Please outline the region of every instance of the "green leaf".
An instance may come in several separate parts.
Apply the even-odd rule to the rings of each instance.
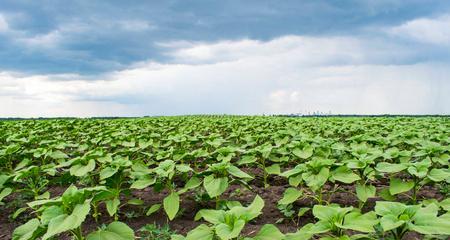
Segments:
[[[127,204],[132,205],[139,206],[144,204],[144,201],[142,199],[134,198],[129,200],[128,199]]]
[[[135,144],[137,144],[133,141],[123,141],[121,144],[122,146],[127,147],[135,147]]]
[[[257,194],[251,204],[247,207],[244,209],[246,209],[245,214],[246,221],[249,221],[255,218],[261,214],[261,210],[262,210],[265,204],[263,199],[258,195]]]
[[[178,193],[181,194],[182,194],[191,189],[194,189],[201,185],[201,183],[202,183],[200,179],[196,177],[193,177],[188,180],[189,181],[185,184],[184,188],[179,190]]]
[[[350,207],[343,208],[336,206],[332,205],[328,206],[319,205],[315,205],[313,208],[313,215],[317,218],[324,221],[330,221],[339,215],[343,215],[348,212],[352,210],[354,208]]]
[[[302,149],[297,148],[292,151],[293,154],[298,157],[302,159],[306,159],[311,157],[313,154],[314,148],[310,146],[308,146]]]
[[[341,181],[339,182],[348,183],[346,184],[352,183],[358,180],[360,180],[360,177],[352,171],[352,170],[345,166],[341,166],[336,169],[331,176],[336,180]]]
[[[288,188],[284,193],[282,199],[280,199],[277,203],[286,205],[294,202],[301,196],[303,192],[298,190],[295,188]]]
[[[120,200],[117,198],[113,198],[115,199],[105,201],[106,208],[108,213],[110,216],[114,216],[116,213],[120,204]]]
[[[86,240],[134,240],[135,238],[134,232],[129,226],[124,223],[120,222],[111,222],[105,229],[96,231],[92,233],[87,236]]]
[[[208,194],[211,198],[213,198],[222,194],[228,187],[228,178],[226,177],[216,178],[212,175],[209,175],[204,178],[203,184]]]
[[[400,172],[408,167],[406,164],[394,164],[386,162],[381,162],[379,163],[378,163],[376,167],[375,167],[377,171],[381,172],[390,173],[395,173]]]
[[[391,195],[389,189],[390,188],[383,188],[379,193],[379,195],[383,200],[388,201],[393,201],[395,200],[395,196]]]
[[[295,176],[289,177],[288,181],[290,186],[297,187],[302,181],[302,175],[299,175]]]
[[[260,230],[256,236],[252,238],[255,240],[270,240],[283,239],[284,236],[276,226],[272,224],[265,224]]]
[[[213,240],[214,234],[213,230],[211,228],[204,224],[202,224],[197,227],[189,232],[188,233],[186,237],[186,240]]]
[[[152,214],[156,212],[161,208],[161,204],[155,204],[151,206],[146,213],[146,216],[150,216]]]
[[[172,192],[169,196],[165,197],[163,201],[163,206],[166,213],[169,219],[169,220],[173,220],[179,210],[179,203],[180,201],[178,193],[174,192]]]
[[[0,193],[0,203],[3,199],[4,198],[12,193],[12,189],[10,188],[4,188]]]
[[[354,230],[361,232],[370,233],[375,232],[374,228],[373,228],[378,222],[377,216],[376,216],[375,212],[370,212],[363,214],[362,214],[358,212],[351,212],[344,216],[344,223],[341,227],[345,229],[349,229]]]
[[[428,174],[428,178],[433,181],[436,182],[440,182],[446,180],[450,178],[450,171],[447,169],[439,169],[433,168]]]
[[[90,200],[86,200],[83,204],[76,205],[71,215],[64,214],[50,220],[47,231],[42,238],[42,240],[48,239],[63,232],[78,228],[85,219],[88,214],[90,210]]]
[[[13,214],[11,217],[14,221],[19,215],[29,209],[26,207],[21,207],[23,208],[18,208]]]
[[[395,229],[401,226],[406,222],[402,220],[399,220],[396,216],[392,215],[384,215],[380,220],[381,227],[382,227],[384,232],[389,231],[393,229]]]
[[[414,182],[410,181],[408,182],[404,182],[400,179],[396,178],[391,178],[390,183],[389,190],[390,194],[395,195],[401,193],[406,192],[410,190],[414,187]]]
[[[237,162],[238,165],[240,165],[252,163],[257,161],[257,158],[255,156],[251,155],[244,155],[246,156],[242,156]]]
[[[312,174],[311,172],[307,172],[302,174],[302,177],[305,181],[307,185],[308,186],[314,191],[316,191],[324,185],[327,181],[330,175],[329,169],[324,167],[323,167],[318,174]]]
[[[48,225],[49,222],[53,219],[61,215],[64,215],[64,212],[62,206],[49,206],[51,207],[47,207],[42,213],[41,218],[41,223],[44,225]]]
[[[23,240],[34,239],[33,236],[34,232],[37,230],[40,225],[40,223],[38,219],[37,218],[33,218],[26,223],[20,226],[15,229],[12,235],[12,240]]]
[[[265,170],[268,174],[279,175],[281,172],[279,164],[273,164],[273,165],[266,167]]]
[[[442,208],[443,209],[446,211],[450,211],[450,198],[445,198],[447,199],[442,200],[439,204]]]
[[[155,183],[156,182],[156,178],[149,176],[151,175],[147,175],[142,178],[141,178],[131,184],[130,188],[135,189],[143,189]]]
[[[404,212],[406,210],[407,206],[404,204],[398,202],[378,201],[377,200],[375,207],[375,211],[378,215],[382,216],[389,215],[398,216]]]
[[[71,175],[79,177],[84,176],[88,173],[94,170],[96,165],[95,162],[95,160],[91,159],[88,163],[87,165],[78,164],[71,167],[70,169],[70,173]]]
[[[196,213],[194,220],[196,221],[200,220],[202,218],[206,221],[215,225],[225,221],[224,219],[225,211],[221,210],[203,209],[202,209]]]
[[[310,210],[312,209],[309,207],[303,207],[299,209],[297,215],[299,217],[303,216],[304,214]]]
[[[245,221],[243,220],[236,220],[233,225],[229,225],[224,223],[221,223],[216,226],[215,227],[215,231],[218,237],[219,236],[222,240],[226,240],[238,237],[240,233],[245,225]]]
[[[236,177],[241,178],[249,179],[253,179],[253,177],[246,173],[241,170],[235,166],[231,165],[227,170],[230,174]]]
[[[186,237],[183,236],[179,234],[173,234],[169,237],[171,237],[170,240],[186,240]]]
[[[356,184],[356,192],[358,199],[362,202],[366,202],[368,198],[371,198],[375,197],[376,191],[376,190],[375,186],[369,185]]]
[[[7,182],[10,177],[11,179],[11,176],[5,175],[0,175],[0,188],[3,188],[3,185]]]
[[[118,168],[107,167],[103,169],[100,172],[100,180],[103,180],[112,176],[118,171]]]
[[[64,153],[59,150],[55,150],[57,151],[54,151],[48,156],[54,159],[62,159],[69,158],[69,156],[68,155]]]

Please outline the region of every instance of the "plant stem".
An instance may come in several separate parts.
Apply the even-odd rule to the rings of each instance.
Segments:
[[[82,233],[81,226],[79,227],[74,230],[72,230],[72,234],[73,234],[76,240],[84,240],[84,236],[83,238]]]
[[[412,200],[415,205],[417,202],[417,194],[418,178],[416,177],[414,177],[414,182],[413,193]]]

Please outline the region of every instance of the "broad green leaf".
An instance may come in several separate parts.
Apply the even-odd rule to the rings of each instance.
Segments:
[[[289,177],[288,181],[290,186],[297,187],[302,181],[302,175],[299,175],[295,176]]]
[[[48,225],[49,222],[53,219],[61,215],[64,215],[64,212],[62,206],[49,206],[51,207],[47,207],[42,213],[41,218],[41,223],[44,225]]]
[[[265,224],[260,230],[255,237],[252,238],[255,240],[268,240],[283,239],[284,236],[276,226],[272,224]]]
[[[9,178],[10,180],[11,176],[5,175],[0,175],[0,188],[3,188],[3,186],[8,180]]]
[[[324,221],[330,221],[338,215],[340,214],[344,214],[351,211],[354,208],[350,207],[342,208],[335,206],[332,205],[328,206],[319,205],[315,205],[313,208],[313,215],[317,218]]]
[[[215,225],[225,221],[224,219],[225,213],[225,211],[221,210],[203,209],[199,211],[198,211],[194,219],[196,221],[200,220],[202,218],[206,221]]]
[[[302,173],[304,170],[302,166],[298,165],[295,168],[288,170],[280,174],[280,176],[285,177],[290,177],[297,174]]]
[[[379,201],[377,201],[375,207],[375,211],[378,215],[382,216],[389,215],[398,216],[403,213],[406,209],[407,207],[405,204],[397,202]]]
[[[40,225],[40,223],[38,219],[37,218],[33,218],[26,223],[20,226],[15,229],[12,235],[12,240],[26,240],[33,239],[33,235]]]
[[[202,224],[197,227],[189,232],[188,233],[185,240],[213,240],[214,234],[213,230],[211,228],[204,224]]]
[[[257,158],[255,156],[251,155],[244,155],[246,156],[242,156],[237,162],[238,165],[240,165],[252,163],[257,161]]]
[[[305,159],[310,158],[313,154],[314,148],[310,146],[308,146],[302,149],[296,148],[295,149],[291,151],[294,155],[302,159]]]
[[[177,192],[180,194],[182,194],[191,189],[194,189],[201,185],[201,183],[202,183],[200,179],[196,177],[191,177],[186,183],[183,189],[181,189]]]
[[[70,173],[71,175],[79,177],[84,176],[95,169],[96,163],[95,165],[95,160],[91,159],[87,164],[87,165],[78,164],[71,167],[70,169]]]
[[[352,170],[345,166],[341,166],[336,169],[331,176],[336,180],[347,184],[352,183],[358,180],[360,180],[360,177],[352,171]]]
[[[445,198],[447,199],[442,200],[439,204],[442,208],[443,209],[446,211],[450,211],[450,198]]]
[[[131,184],[130,188],[135,189],[143,189],[155,183],[156,182],[156,178],[154,177],[152,177],[149,175],[144,176],[144,177],[137,180]]]
[[[265,170],[268,174],[279,175],[281,172],[279,164],[273,164],[273,165],[266,167]]]
[[[117,212],[118,208],[120,204],[120,200],[117,198],[113,198],[115,199],[105,201],[105,203],[107,211],[110,216],[114,216]]]
[[[179,234],[173,234],[169,237],[171,237],[170,240],[186,240],[186,237],[183,236]]]
[[[306,184],[314,191],[316,191],[324,185],[327,181],[330,175],[329,169],[324,167],[323,167],[318,174],[313,174],[309,172],[303,173],[302,176],[303,180],[305,180]]]
[[[414,187],[414,182],[409,181],[405,182],[404,183],[401,179],[395,178],[391,178],[390,183],[389,190],[390,194],[395,195],[401,193],[406,192],[410,190]]]
[[[48,239],[63,232],[71,230],[76,228],[80,226],[84,221],[90,210],[90,200],[86,200],[83,204],[76,205],[73,211],[70,215],[64,214],[50,220],[47,231],[42,238],[42,240]]]
[[[7,196],[12,193],[12,189],[10,188],[4,188],[0,193],[0,202]]]
[[[299,209],[297,215],[299,217],[303,216],[304,214],[310,210],[312,209],[309,207],[303,207]]]
[[[234,176],[239,178],[252,179],[253,177],[246,173],[241,170],[235,166],[231,165],[227,170],[230,174]]]
[[[103,169],[100,172],[100,180],[103,180],[108,178],[114,175],[118,170],[118,168],[107,167]]]
[[[161,204],[155,204],[151,206],[146,213],[146,216],[149,216],[157,211],[161,208]]]
[[[133,141],[123,141],[121,144],[122,146],[127,147],[135,147],[135,144],[137,144]]]
[[[13,214],[11,217],[14,221],[19,215],[29,209],[26,207],[21,207],[23,208],[18,208]]]
[[[289,233],[282,239],[285,240],[307,240],[312,238],[315,233],[311,231],[312,228],[316,226],[315,225],[311,223],[308,223],[295,233]],[[328,228],[324,231],[326,232],[331,229]]]
[[[54,151],[48,156],[54,159],[62,159],[69,158],[69,156],[61,151],[59,150],[55,150],[57,151]]]
[[[178,164],[177,163],[176,168],[179,172],[184,172],[182,173],[188,172],[193,170],[189,165],[185,164]]]
[[[399,220],[396,216],[392,215],[385,215],[380,219],[380,223],[383,230],[384,232],[389,231],[393,229],[395,229],[401,226],[406,222],[402,220]]]
[[[211,175],[204,177],[203,185],[207,192],[210,197],[213,198],[222,194],[228,187],[228,178],[226,177],[216,178],[212,175]]]
[[[378,163],[376,167],[375,167],[377,171],[381,172],[390,173],[395,173],[400,172],[408,167],[406,164],[394,164],[386,162],[381,162],[379,163]]]
[[[369,185],[356,184],[356,192],[358,199],[362,202],[366,202],[368,198],[371,198],[375,197],[376,191],[376,190],[375,186]]]
[[[163,202],[163,206],[166,213],[169,219],[169,220],[173,220],[175,217],[179,209],[179,205],[180,201],[178,193],[174,192],[171,193],[171,194],[164,198]]]
[[[135,238],[134,232],[129,226],[124,223],[120,222],[111,222],[105,229],[99,230],[88,235],[86,239],[87,240],[134,240]]]
[[[428,174],[428,178],[435,182],[440,182],[446,180],[450,178],[450,171],[447,169],[439,169],[433,168]]]
[[[215,227],[215,231],[218,237],[222,239],[222,240],[226,240],[238,237],[240,233],[245,225],[245,221],[243,220],[236,220],[233,225],[229,225],[224,223],[220,223],[216,226]]]
[[[346,215],[345,214],[344,223],[341,227],[345,229],[349,229],[367,233],[375,232],[374,227],[378,222],[377,216],[376,216],[375,212],[370,212],[363,214],[362,214],[358,212],[351,212]]]
[[[262,209],[263,209],[265,204],[263,199],[258,195],[257,194],[251,204],[247,207],[246,208],[245,214],[246,218],[246,221],[249,221],[255,218],[261,214]]]
[[[294,202],[302,195],[302,191],[300,191],[295,188],[288,188],[284,193],[282,199],[280,199],[277,203],[286,205]]]
[[[390,188],[384,188],[379,192],[379,196],[384,200],[387,201],[394,201],[396,199],[395,196],[391,195],[389,189]]]
[[[139,206],[144,204],[144,201],[140,199],[136,198],[134,198],[129,200],[128,199],[127,204],[132,205]]]

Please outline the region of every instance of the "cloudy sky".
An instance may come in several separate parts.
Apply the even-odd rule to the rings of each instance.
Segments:
[[[1,0],[0,5],[0,117],[75,116],[125,116],[203,114],[254,114],[322,112],[338,114],[450,114],[450,0],[367,0],[241,1],[237,0],[223,1],[99,1]]]

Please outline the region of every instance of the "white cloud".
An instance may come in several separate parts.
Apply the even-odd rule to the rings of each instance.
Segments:
[[[138,20],[128,20],[124,21],[118,21],[117,24],[121,29],[128,31],[141,31],[152,30],[156,29],[156,26],[153,25],[146,21]]]
[[[57,48],[62,40],[63,38],[61,31],[57,30],[52,31],[47,33],[31,36],[23,37],[19,38],[18,41],[26,45],[27,47],[32,48],[40,49],[43,48]]]
[[[5,17],[0,13],[0,33],[5,32],[7,32],[9,29],[9,25]]]
[[[450,15],[446,15],[435,18],[421,18],[412,20],[395,27],[389,29],[388,32],[392,34],[397,36],[411,38],[415,40],[427,43],[438,44],[450,44]]]
[[[188,43],[167,45],[170,56],[174,56],[173,63],[141,62],[125,70],[113,72],[100,77],[95,81],[75,75],[68,76],[38,75],[29,76],[7,72],[0,73],[0,116],[44,116],[161,115],[209,113],[248,114],[307,112],[357,113],[365,114],[400,113],[418,114],[433,113],[450,113],[450,95],[450,84],[447,80],[450,70],[449,64],[429,63],[406,65],[380,65],[377,61],[399,55],[407,57],[411,54],[407,50],[392,51],[393,46],[380,44],[366,39],[287,36],[266,42],[253,40],[225,41],[214,43]]]

